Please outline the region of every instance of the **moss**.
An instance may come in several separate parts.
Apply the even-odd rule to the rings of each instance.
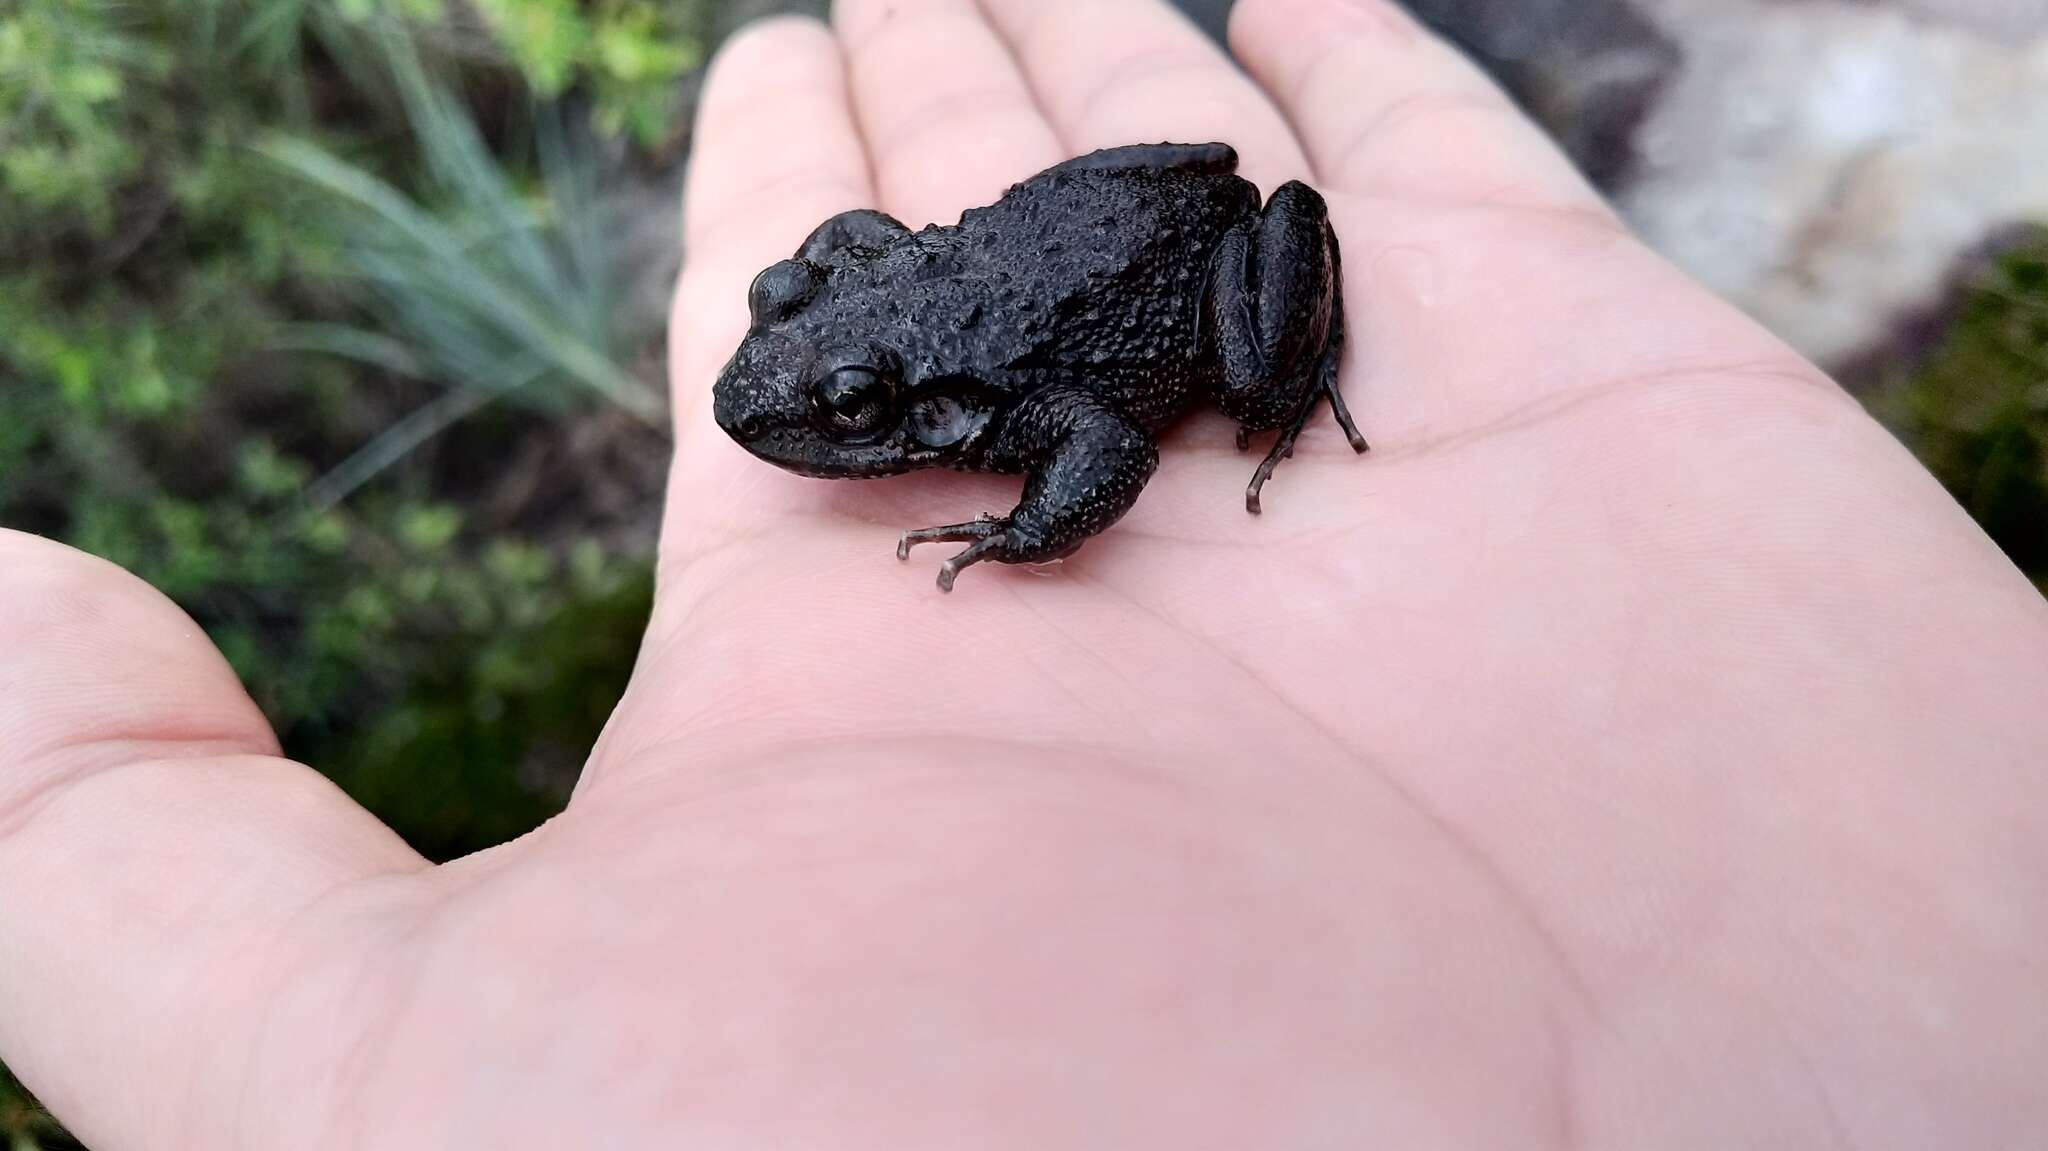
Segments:
[[[68,1135],[4,1066],[0,1066],[0,1144],[8,1151],[82,1151],[82,1145]]]
[[[1951,324],[1922,363],[1878,391],[1873,407],[2004,550],[2032,578],[2048,591],[2048,227],[2024,233],[1963,283]]]
[[[652,567],[646,561],[624,561],[595,577],[572,577],[550,590],[546,608],[501,628],[486,620],[478,628],[461,628],[461,642],[440,645],[418,636],[405,692],[388,707],[358,718],[347,731],[287,737],[292,750],[319,764],[360,802],[432,859],[449,859],[518,837],[560,810],[590,749],[625,687],[652,603]],[[539,552],[522,559],[552,574],[553,562]]]

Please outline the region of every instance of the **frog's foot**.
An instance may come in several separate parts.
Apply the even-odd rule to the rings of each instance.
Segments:
[[[1019,562],[1030,549],[1024,548],[1016,538],[1009,520],[985,514],[981,518],[967,523],[907,531],[901,537],[897,550],[899,560],[908,560],[911,549],[918,544],[930,542],[969,542],[970,546],[941,564],[936,584],[942,592],[951,592],[960,570],[985,560]]]
[[[937,542],[980,542],[1001,531],[1005,525],[1005,520],[985,512],[978,520],[965,523],[905,531],[900,538],[896,553],[899,561],[908,561],[912,548],[922,543]]]
[[[969,542],[970,546],[943,563],[936,581],[941,592],[950,592],[960,570],[984,560],[1005,559],[1019,550],[1011,536],[1009,520],[985,513],[977,520],[966,523],[906,531],[902,536],[897,547],[897,559],[907,561],[912,548],[919,544],[931,542]]]

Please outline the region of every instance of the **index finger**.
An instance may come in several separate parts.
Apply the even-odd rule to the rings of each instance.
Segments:
[[[746,290],[753,277],[773,262],[787,258],[822,220],[847,209],[873,205],[873,192],[866,155],[850,108],[843,60],[832,36],[821,23],[805,18],[779,18],[752,25],[729,40],[709,70],[697,119],[684,207],[686,259],[672,315],[670,362],[678,444],[724,440],[707,420],[710,383],[747,328]]]
[[[851,108],[843,59],[832,34],[817,20],[784,16],[752,25],[729,39],[712,64],[699,105],[685,196],[685,259],[671,315],[669,358],[676,447],[662,536],[664,563],[696,554],[758,518],[763,510],[792,503],[798,480],[750,461],[711,419],[711,388],[718,371],[737,348],[749,324],[746,289],[760,270],[791,256],[815,227],[839,212],[875,203],[869,166]]]

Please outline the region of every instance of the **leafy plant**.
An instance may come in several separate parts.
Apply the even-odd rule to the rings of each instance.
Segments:
[[[315,486],[315,504],[333,504],[440,430],[497,399],[508,398],[562,412],[580,389],[617,405],[652,428],[666,427],[661,391],[619,365],[658,330],[658,317],[620,306],[621,269],[611,238],[622,232],[607,219],[614,209],[592,189],[593,160],[587,147],[573,150],[559,112],[542,109],[535,130],[543,196],[524,195],[486,146],[475,124],[447,93],[428,79],[409,43],[385,33],[386,52],[438,211],[364,169],[300,138],[275,136],[263,147],[266,155],[333,199],[346,264],[363,285],[375,326],[300,325],[284,334],[288,345],[346,355],[379,367],[451,383],[454,390],[398,422]]]
[[[353,9],[319,0],[23,0],[0,15],[0,121],[55,157],[27,176],[0,174],[0,333],[7,420],[0,422],[0,523],[50,534],[127,566],[177,599],[223,648],[296,754],[326,764],[429,851],[466,851],[529,827],[560,802],[577,747],[597,732],[584,694],[569,708],[549,692],[614,691],[633,654],[659,486],[659,387],[638,352],[656,318],[620,303],[624,265],[603,245],[619,232],[594,189],[600,148],[571,113],[539,105],[523,148],[520,117],[487,132],[419,60],[448,44],[427,0],[382,0]],[[445,767],[425,741],[395,738],[409,723],[441,732],[439,747],[492,745],[502,756],[468,758],[465,806],[415,804],[395,779],[426,780]],[[420,451],[430,433],[506,394],[522,401]],[[297,179],[251,157],[246,141],[262,140],[297,164]],[[640,421],[622,426],[584,398],[608,395]],[[578,661],[579,677],[542,675],[554,659]],[[602,638],[601,654],[570,641]]]

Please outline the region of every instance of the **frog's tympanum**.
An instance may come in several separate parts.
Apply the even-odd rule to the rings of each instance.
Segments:
[[[1261,488],[1325,396],[1356,451],[1367,450],[1339,395],[1336,379],[1344,330],[1338,247],[1320,194],[1298,181],[1284,184],[1261,209],[1257,187],[1235,174],[1237,156],[1230,146],[1161,144],[1108,149],[1067,161],[1016,185],[992,206],[968,210],[957,224],[916,231],[874,210],[848,211],[821,224],[795,256],[763,270],[749,289],[752,327],[715,385],[715,417],[723,429],[756,456],[794,472],[817,477],[875,477],[934,467],[1026,475],[1023,499],[1008,516],[906,532],[897,554],[928,540],[969,544],[941,567],[939,586],[949,591],[958,570],[977,562],[1035,563],[1061,558],[1126,514],[1157,465],[1156,433],[1205,399],[1239,424],[1239,448],[1253,431],[1281,430],[1246,491],[1247,510],[1259,512]]]

